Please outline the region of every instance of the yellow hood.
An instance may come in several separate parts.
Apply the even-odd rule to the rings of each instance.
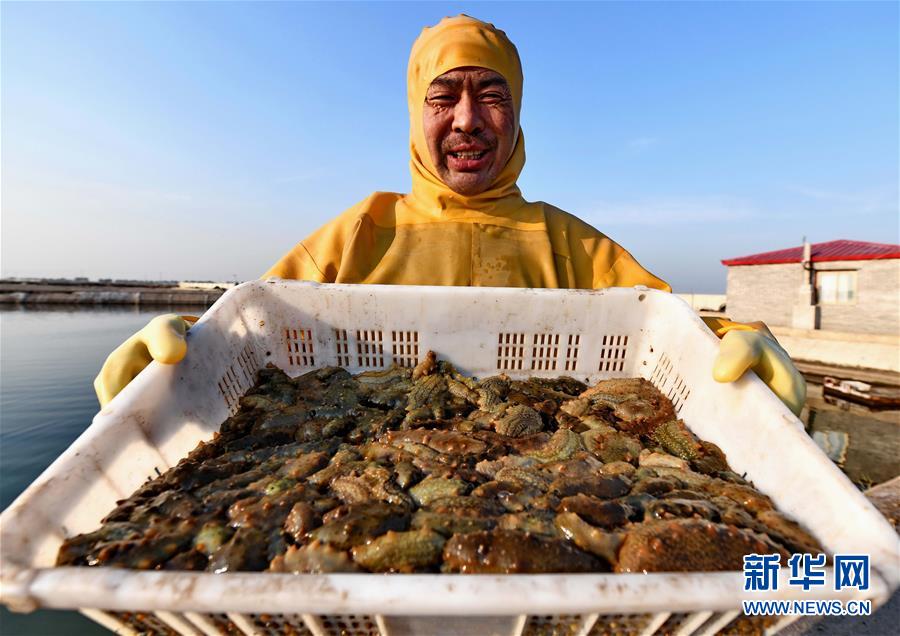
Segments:
[[[425,28],[412,47],[407,72],[407,91],[410,120],[410,165],[413,205],[434,211],[476,210],[497,214],[508,213],[524,203],[516,183],[525,162],[524,138],[520,127],[516,144],[510,159],[489,190],[478,195],[467,197],[452,191],[441,181],[432,162],[425,138],[423,122],[423,108],[428,87],[436,77],[456,68],[473,66],[487,68],[503,75],[511,88],[517,121],[521,112],[523,81],[521,63],[516,48],[503,32],[492,25],[464,15],[444,19],[437,26]]]

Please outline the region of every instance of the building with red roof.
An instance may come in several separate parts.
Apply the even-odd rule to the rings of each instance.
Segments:
[[[900,258],[900,245],[847,240],[837,240],[821,243],[811,244],[810,261],[817,262],[850,261],[868,260],[895,259]],[[765,264],[798,263],[802,261],[804,246],[790,248],[729,259],[722,260],[723,264],[727,266],[760,265]]]
[[[771,326],[875,334],[900,334],[900,245],[848,240],[822,242],[721,260],[728,267],[727,288],[727,309],[731,318],[737,320],[762,320]]]

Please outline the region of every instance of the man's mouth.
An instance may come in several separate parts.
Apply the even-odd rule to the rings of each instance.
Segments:
[[[450,152],[451,155],[457,158],[462,159],[480,159],[488,151],[483,150],[481,151],[464,151]]]
[[[488,166],[489,160],[490,149],[478,150],[467,149],[451,151],[447,152],[447,165],[449,169],[459,172],[478,172]]]

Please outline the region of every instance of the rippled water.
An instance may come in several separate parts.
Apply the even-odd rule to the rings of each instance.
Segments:
[[[93,392],[92,381],[108,353],[162,310],[109,309],[41,310],[0,309],[0,508],[6,508],[88,425],[99,407]],[[882,481],[896,475],[900,444],[895,413],[872,416],[859,407],[847,410],[828,404],[812,390],[809,405],[811,431],[847,433],[846,467],[855,481]],[[108,634],[105,630],[74,612],[42,611],[20,616],[0,608],[0,634]],[[181,313],[196,313],[196,307],[171,310]]]

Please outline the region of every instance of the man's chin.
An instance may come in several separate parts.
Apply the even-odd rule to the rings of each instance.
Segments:
[[[487,180],[487,175],[480,172],[459,172],[451,171],[444,180],[445,184],[452,190],[458,194],[465,196],[473,196],[481,193],[487,190],[490,185]]]

